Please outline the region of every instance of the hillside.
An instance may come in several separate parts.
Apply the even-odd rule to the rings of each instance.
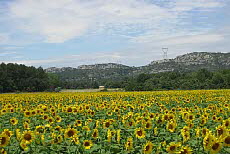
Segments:
[[[230,53],[218,53],[198,52],[189,53],[184,55],[178,56],[173,59],[169,59],[154,61],[147,65],[139,67],[132,67],[120,64],[112,63],[99,64],[91,65],[82,65],[77,68],[68,67],[58,68],[52,67],[46,69],[46,72],[53,73],[57,74],[62,80],[69,81],[73,81],[88,80],[92,81],[107,80],[119,80],[123,78],[137,75],[143,73],[156,73],[173,71],[186,72],[191,71],[195,71],[204,68],[210,71],[215,71],[221,69],[230,69]]]

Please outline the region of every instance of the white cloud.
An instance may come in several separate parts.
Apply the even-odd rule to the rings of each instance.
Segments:
[[[0,49],[5,50],[13,50],[22,49],[24,47],[20,46],[7,46],[3,47],[0,47]]]
[[[223,6],[223,3],[219,2],[221,1],[215,0],[188,0],[190,1],[186,0],[175,0],[175,1],[173,9],[175,11],[189,11],[195,9],[207,10],[209,9]]]
[[[163,28],[168,27],[165,30],[176,28],[177,23],[181,22],[179,15],[179,13],[197,8],[210,8],[217,7],[221,4],[216,0],[204,0],[193,0],[188,1],[186,0],[178,0],[170,2],[171,8],[159,7],[161,6],[155,4],[148,0],[74,0],[16,0],[15,2],[10,4],[10,16],[17,26],[19,28],[26,32],[43,36],[46,42],[55,43],[60,43],[83,35],[99,33],[114,34],[125,34],[128,32],[143,32],[151,30],[164,30]]]
[[[10,55],[17,54],[17,52],[7,51],[3,51],[5,52],[0,52],[0,57],[6,56]]]

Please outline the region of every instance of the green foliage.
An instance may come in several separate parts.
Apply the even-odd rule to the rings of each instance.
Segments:
[[[195,72],[168,72],[153,74],[141,74],[134,78],[130,78],[127,82],[124,87],[126,91],[143,91],[162,90],[170,90],[183,89],[187,90],[194,89],[225,89],[230,88],[230,70],[222,70],[214,72],[211,72],[205,69],[201,69]]]
[[[6,64],[2,63],[1,65],[0,63],[0,91],[1,93],[6,92],[12,92],[27,91],[29,92],[42,91],[46,90],[48,88],[49,84],[48,76],[47,75],[41,67],[37,68],[30,66],[32,67],[28,67],[24,65],[20,64],[11,64],[13,63]]]

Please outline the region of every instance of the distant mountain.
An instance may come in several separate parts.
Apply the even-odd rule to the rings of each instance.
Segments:
[[[89,65],[82,65],[78,66],[78,69],[115,69],[113,68],[118,69],[125,69],[130,68],[130,66],[122,65],[123,64],[111,63],[103,63],[105,64],[101,64]]]
[[[175,57],[177,58],[172,59],[168,59],[156,61],[151,62],[150,64],[145,66],[141,67],[141,72],[150,73],[156,73],[168,71],[195,71],[204,68],[210,71],[213,71],[221,69],[230,69],[230,53],[218,53],[198,52],[192,52],[194,53],[190,53],[183,55]]]
[[[90,65],[82,65],[77,68],[68,67],[58,68],[54,67],[48,68],[44,71],[51,73],[54,73],[60,76],[64,80],[70,81],[89,80],[100,80],[107,79],[118,80],[125,77],[137,75],[143,73],[155,73],[173,71],[181,71],[179,72],[188,71],[195,71],[204,68],[210,71],[215,71],[221,69],[230,69],[230,53],[218,53],[198,52],[189,53],[184,55],[178,56],[173,59],[166,59],[162,60],[154,61],[149,64],[145,66],[137,67],[132,67],[120,64],[113,63],[109,63]]]

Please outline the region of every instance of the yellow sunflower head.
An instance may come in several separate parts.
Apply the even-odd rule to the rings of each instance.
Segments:
[[[226,146],[230,147],[230,135],[228,135],[223,139],[223,143],[225,147]]]
[[[92,135],[93,138],[96,139],[99,137],[99,133],[98,129],[94,129]]]
[[[149,141],[144,145],[143,149],[143,153],[146,154],[151,154],[153,149],[153,143]]]
[[[76,120],[75,122],[75,126],[82,126],[82,121],[80,120]]]
[[[45,127],[43,126],[36,126],[35,132],[39,134],[46,132],[45,131]]]
[[[10,121],[11,124],[14,125],[18,124],[18,120],[14,117],[15,118],[11,118]]]
[[[90,140],[84,140],[83,145],[85,149],[90,149],[93,145],[92,141]]]
[[[190,147],[186,146],[187,147],[182,147],[180,151],[179,150],[179,154],[192,154],[192,149]]]
[[[3,129],[5,130],[1,133],[8,135],[6,136],[11,137],[13,134],[13,132],[8,129]]]
[[[144,130],[141,128],[136,128],[135,131],[135,136],[138,138],[145,138],[145,134],[146,134]]]
[[[0,149],[0,153],[3,154],[7,154],[7,151],[4,149]]]
[[[149,120],[144,123],[145,129],[151,129],[152,127],[152,122]]]
[[[133,149],[133,139],[134,138],[130,137],[127,139],[127,143],[126,141],[125,146],[126,150],[130,151],[131,150]]]
[[[219,125],[220,126],[216,127],[216,133],[217,137],[222,137],[226,136],[227,131],[225,126]]]
[[[178,143],[172,142],[166,147],[166,151],[170,154],[172,154],[176,152],[181,145],[181,143]]]
[[[213,142],[215,138],[214,137],[211,133],[207,133],[209,134],[206,134],[205,138],[203,140],[203,146],[206,151],[209,151],[211,147],[211,145]]]
[[[1,134],[0,135],[0,147],[4,147],[8,145],[10,138],[9,136],[3,133]]]
[[[31,142],[33,141],[34,137],[34,133],[31,131],[24,131],[22,135],[22,138],[20,138],[26,142],[26,144],[32,143]]]
[[[211,144],[210,148],[210,152],[211,154],[215,154],[219,152],[222,148],[222,143],[216,140],[214,140]]]
[[[175,123],[171,121],[167,123],[167,128],[171,133],[175,131],[176,127],[176,123]]]
[[[228,119],[227,119],[223,121],[223,125],[227,128],[229,128],[230,126],[230,120]]]
[[[65,131],[65,135],[64,133],[65,138],[71,138],[78,133],[77,132],[75,129],[71,128],[67,128]]]

